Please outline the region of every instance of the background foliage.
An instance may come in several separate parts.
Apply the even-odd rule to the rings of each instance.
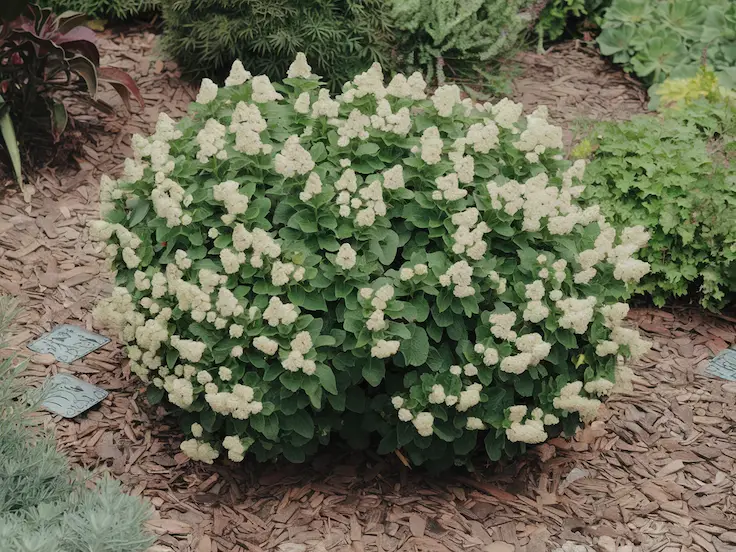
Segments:
[[[53,438],[35,426],[33,415],[43,396],[42,390],[27,390],[19,378],[24,366],[11,357],[0,360],[0,541],[3,552],[47,552],[52,551],[77,552],[136,552],[145,550],[154,540],[143,533],[142,524],[150,516],[149,507],[139,500],[122,493],[117,483],[107,478],[97,480],[92,488],[85,486],[88,476],[83,472],[71,471],[67,461],[57,450]],[[0,297],[0,348],[5,347],[4,337],[15,314],[14,303],[7,297]]]
[[[553,41],[562,37],[566,30],[578,26],[582,23],[591,26],[600,24],[602,14],[610,4],[612,0],[549,0],[545,5],[539,16],[536,26],[540,46],[543,40]]]
[[[42,0],[41,4],[52,9],[57,13],[61,13],[65,11],[75,11],[83,13],[93,18],[120,20],[126,20],[137,16],[141,16],[154,11],[158,9],[159,0]]]
[[[187,70],[200,74],[212,74],[229,68],[235,59],[241,59],[253,73],[264,73],[275,79],[285,77],[287,68],[298,51],[304,52],[316,72],[325,77],[332,88],[338,88],[358,72],[364,70],[374,61],[391,66],[394,31],[386,4],[383,0],[163,0],[161,4],[165,21],[163,45]]]
[[[0,15],[0,114],[3,138],[0,150],[11,158],[17,179],[21,183],[21,155],[32,162],[47,161],[59,151],[58,144],[63,133],[73,124],[66,107],[68,100],[74,99],[106,113],[114,112],[113,107],[97,97],[97,91],[103,83],[113,87],[130,110],[130,98],[135,98],[142,107],[143,100],[137,87],[128,74],[118,68],[101,66],[95,33],[84,25],[86,15],[71,12],[57,16],[48,8],[21,2],[17,9]]]
[[[662,305],[670,298],[683,296],[691,292],[708,308],[718,308],[736,288],[736,220],[733,215],[736,204],[736,111],[733,99],[712,103],[701,98],[667,109],[662,116],[642,116],[625,123],[606,123],[597,128],[593,139],[582,144],[580,150],[593,149],[595,153],[586,173],[587,193],[612,213],[612,222],[620,225],[643,224],[652,231],[650,246],[642,256],[652,266],[652,273],[642,280],[638,292],[650,294],[656,305]]]
[[[649,84],[662,82],[668,75],[676,78],[693,77],[703,62],[713,67],[724,86],[731,88],[736,87],[736,3],[731,0],[614,0],[610,8],[606,10],[598,43],[603,54],[613,56],[613,62],[624,64],[625,69],[634,73]]]
[[[420,68],[430,80],[436,75],[441,83],[445,76],[444,64],[449,66],[448,75],[488,61],[508,53],[518,44],[530,20],[520,12],[529,4],[528,0],[391,0],[393,17],[397,27],[403,31],[400,36],[401,43],[399,51],[410,67]]]

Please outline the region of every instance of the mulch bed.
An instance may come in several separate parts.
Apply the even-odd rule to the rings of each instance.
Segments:
[[[600,56],[599,52],[578,41],[571,41],[553,46],[543,55],[530,52],[520,52],[513,61],[519,65],[521,73],[513,82],[513,99],[524,104],[526,109],[531,110],[540,105],[547,105],[551,120],[563,127],[565,144],[570,145],[575,138],[574,127],[581,126],[584,132],[586,123],[608,120],[626,120],[633,116],[647,112],[647,91],[640,83]]]
[[[545,552],[564,542],[589,545],[594,552],[736,552],[736,383],[705,377],[703,370],[711,355],[736,342],[736,324],[692,310],[636,309],[630,320],[656,343],[652,352],[635,367],[637,377],[633,394],[610,399],[601,420],[580,431],[574,441],[553,440],[507,468],[473,474],[450,474],[439,478],[405,468],[395,459],[330,450],[307,466],[194,464],[178,451],[179,434],[160,410],[147,406],[139,381],[130,376],[116,340],[72,365],[62,365],[42,356],[34,356],[26,374],[35,381],[57,372],[68,372],[111,391],[99,408],[70,421],[48,417],[55,426],[61,449],[79,466],[108,468],[133,494],[147,497],[157,510],[151,528],[160,536],[153,551],[200,552],[412,551],[417,552]],[[146,109],[129,118],[107,119],[91,134],[75,169],[42,169],[35,184],[38,191],[28,205],[15,193],[0,201],[0,290],[19,297],[25,310],[12,343],[20,350],[33,338],[62,322],[92,328],[90,309],[112,286],[97,247],[87,241],[86,223],[98,217],[97,185],[101,173],[118,174],[133,132],[150,133],[159,109],[180,118],[194,92],[179,81],[175,64],[155,58],[153,34],[132,31],[124,37],[107,33],[101,46],[110,63],[133,72],[146,98]],[[619,110],[605,107],[616,98],[585,89],[578,106],[603,106],[614,116]],[[549,74],[564,76],[579,52],[572,46]],[[626,79],[621,78],[620,110],[632,102]],[[562,97],[550,112],[566,121],[568,100]],[[576,85],[572,77],[562,82],[547,82],[552,92]],[[535,88],[530,103],[544,94]],[[598,82],[595,71],[585,82]],[[545,65],[535,57],[535,67]]]

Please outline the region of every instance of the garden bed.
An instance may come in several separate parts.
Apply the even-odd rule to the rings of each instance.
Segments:
[[[150,498],[158,513],[152,526],[159,535],[158,550],[209,552],[279,550],[283,552],[320,551],[481,551],[498,540],[513,544],[518,552],[544,552],[549,541],[588,543],[605,552],[628,549],[605,547],[612,541],[639,545],[641,551],[690,551],[725,552],[736,549],[736,443],[733,436],[736,385],[703,375],[707,358],[736,341],[736,325],[696,311],[634,310],[629,318],[656,344],[652,352],[634,368],[638,377],[632,395],[619,395],[608,402],[605,416],[571,442],[553,440],[504,471],[428,478],[421,470],[408,470],[394,457],[320,455],[310,466],[195,464],[178,451],[179,429],[165,425],[162,410],[148,408],[136,381],[121,369],[123,355],[116,341],[68,367],[35,356],[27,374],[38,379],[65,370],[111,391],[99,409],[74,420],[56,420],[60,446],[73,462],[88,467],[106,464],[133,494]],[[29,206],[18,194],[4,198],[0,206],[0,289],[19,297],[25,309],[14,343],[19,347],[61,322],[91,327],[91,307],[111,289],[103,262],[86,239],[85,223],[98,217],[98,183],[101,173],[118,173],[133,132],[149,133],[160,109],[178,119],[195,93],[179,80],[174,63],[155,60],[153,34],[133,31],[123,36],[107,34],[101,49],[111,58],[104,61],[133,73],[146,100],[146,108],[128,119],[104,119],[104,126],[93,132],[79,159],[80,168],[43,169],[34,185],[38,190]],[[643,110],[643,95],[620,73],[612,73],[606,64],[571,45],[541,57],[526,53],[521,60],[529,67],[515,84],[516,98],[529,105],[548,102],[553,119],[567,124],[580,117],[618,118]]]

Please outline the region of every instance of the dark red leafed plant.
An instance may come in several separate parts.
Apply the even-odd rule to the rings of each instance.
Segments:
[[[112,86],[129,110],[131,97],[143,106],[143,99],[134,81],[126,72],[114,67],[99,67],[100,55],[95,42],[95,32],[85,26],[86,15],[69,11],[56,16],[50,9],[16,0],[10,0],[18,8],[0,12],[0,113],[0,117],[10,115],[21,151],[29,151],[38,143],[50,138],[53,143],[57,142],[70,121],[64,101],[73,96],[106,113],[113,113],[113,107],[98,97],[98,90],[103,82]]]

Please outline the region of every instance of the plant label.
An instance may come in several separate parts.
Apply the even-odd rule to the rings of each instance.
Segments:
[[[100,402],[108,395],[107,391],[68,374],[58,374],[47,380],[49,389],[48,394],[41,406],[53,413],[68,418],[73,418],[84,412]]]
[[[64,325],[58,326],[28,345],[28,349],[34,352],[44,354],[52,354],[58,361],[69,364],[85,356],[91,352],[110,342],[110,338],[93,333],[72,325]]]
[[[706,370],[706,374],[717,377],[731,381],[736,381],[736,349],[729,348],[722,351],[711,360]]]

